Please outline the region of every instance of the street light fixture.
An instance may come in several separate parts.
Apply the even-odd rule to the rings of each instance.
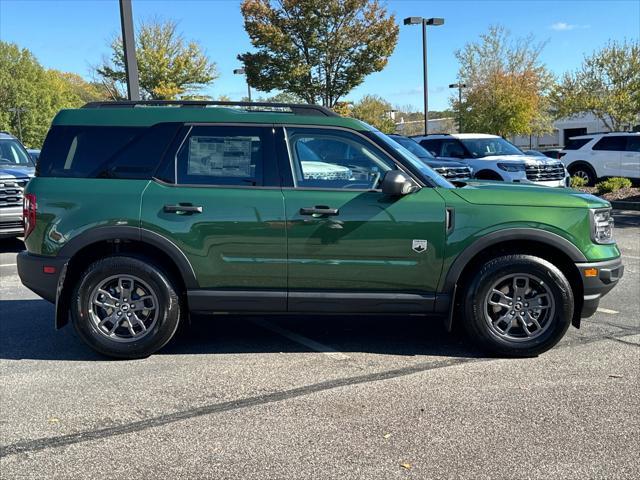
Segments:
[[[403,20],[404,25],[414,25],[421,24],[422,26],[423,65],[423,78],[424,100],[424,111],[425,123],[424,132],[426,136],[428,133],[428,86],[427,63],[427,33],[426,26],[439,26],[444,24],[444,18],[438,18],[408,17]]]
[[[467,87],[466,83],[457,82],[459,83],[449,84],[449,88],[458,88],[458,101],[459,99],[458,108],[458,133],[462,133],[462,89]]]
[[[237,68],[239,69],[234,69],[233,72],[234,74],[243,75],[245,74],[245,69],[243,68]],[[251,88],[247,79],[248,98],[249,102],[251,102]]]

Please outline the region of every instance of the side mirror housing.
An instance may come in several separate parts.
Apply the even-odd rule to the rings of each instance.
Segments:
[[[408,177],[408,176],[399,170],[390,170],[385,175],[382,182],[382,190],[383,194],[391,196],[400,196],[412,193],[415,189],[415,185]]]

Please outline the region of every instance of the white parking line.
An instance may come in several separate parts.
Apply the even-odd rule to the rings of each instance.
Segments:
[[[15,263],[11,263],[13,264],[0,264],[0,267],[5,267],[14,266],[18,265]]]
[[[337,360],[348,360],[350,357],[330,347],[303,336],[262,319],[255,319],[251,322],[261,327],[281,335],[289,339]]]
[[[598,307],[597,310],[599,312],[610,314],[617,314],[620,312],[613,310],[611,310],[606,308]]]
[[[640,260],[640,256],[636,256],[623,254],[622,257],[627,258],[633,259],[636,260]]]

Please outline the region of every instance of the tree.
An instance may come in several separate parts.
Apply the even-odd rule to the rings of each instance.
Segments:
[[[181,34],[177,32],[177,23],[170,21],[154,21],[140,25],[135,41],[141,94],[145,99],[171,100],[186,96],[193,98],[193,94],[205,86],[212,83],[217,77],[215,63],[210,61],[199,44],[193,41],[187,42]],[[124,52],[121,36],[111,42],[111,58],[103,60],[102,64],[94,70],[97,78],[107,91],[110,97],[116,99],[126,97],[126,76],[124,64]]]
[[[640,109],[640,41],[625,41],[622,43],[612,42],[600,50],[585,58],[581,67],[574,72],[565,74],[553,92],[552,101],[557,117],[571,116],[585,112],[590,112],[600,119],[610,131],[621,130],[639,121]]]
[[[80,77],[76,75],[43,68],[29,50],[20,48],[15,44],[0,41],[0,130],[7,130],[16,135],[22,134],[22,140],[27,146],[40,147],[54,116],[60,109],[78,107],[89,101],[101,99],[98,91]],[[20,109],[20,117],[18,123],[18,114],[13,109]]]
[[[514,41],[507,30],[500,26],[492,26],[486,34],[481,35],[480,41],[469,43],[455,54],[460,64],[458,81],[467,85],[463,92],[462,103],[458,102],[457,95],[451,97],[450,102],[457,115],[461,113],[463,127],[465,131],[473,131],[496,134],[504,136],[516,134],[540,134],[551,130],[551,118],[549,114],[549,93],[553,83],[553,77],[539,59],[544,43],[536,43],[531,35]]]
[[[378,95],[365,95],[360,101],[356,102],[350,112],[350,116],[363,121],[373,126],[384,133],[392,133],[396,130],[394,121],[390,117],[390,113],[392,109],[391,104]]]
[[[332,107],[371,73],[382,70],[396,45],[399,31],[393,15],[389,16],[377,0],[244,0],[241,7],[245,28],[256,51],[242,54],[237,57],[243,64],[250,85],[266,92],[276,89],[295,94],[310,103],[321,103],[325,106]]]

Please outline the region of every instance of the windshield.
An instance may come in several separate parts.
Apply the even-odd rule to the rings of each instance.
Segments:
[[[393,139],[377,130],[373,129],[369,133],[376,139],[388,147],[401,156],[404,161],[438,186],[445,188],[456,188],[443,177],[429,167],[414,154],[406,148],[401,145]]]
[[[22,145],[17,140],[9,139],[0,140],[0,168],[4,166],[22,166],[31,167],[33,164],[30,157]]]
[[[404,147],[416,156],[421,159],[430,160],[435,160],[435,157],[423,147],[412,139],[403,136],[397,135],[393,135],[388,137],[395,141],[399,144]]]
[[[502,138],[496,137],[492,137],[488,138],[471,138],[459,139],[469,151],[474,158],[479,158],[496,155],[525,155],[522,151],[512,144]]]

